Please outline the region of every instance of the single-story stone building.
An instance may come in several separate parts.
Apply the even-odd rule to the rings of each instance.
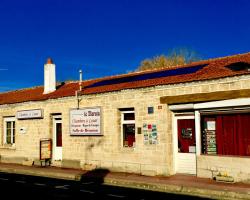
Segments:
[[[178,173],[191,174],[201,177],[213,178],[218,174],[230,176],[236,181],[250,181],[250,53],[242,54],[202,61],[166,69],[159,69],[101,78],[93,80],[69,82],[56,84],[55,65],[50,58],[44,66],[44,86],[30,88],[7,92],[0,94],[0,162],[25,164],[29,163],[38,164],[40,160],[51,160],[51,166],[82,168],[89,170],[97,168],[105,168],[112,171],[129,172],[152,176],[159,175],[172,175]]]

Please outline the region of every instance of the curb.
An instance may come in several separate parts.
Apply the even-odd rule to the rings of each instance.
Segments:
[[[79,180],[78,176],[79,177],[81,177],[81,175],[77,174],[78,175],[74,174],[64,173],[65,172],[60,173],[60,172],[40,171],[25,169],[21,169],[5,168],[1,167],[0,170],[0,172],[9,173],[24,175],[38,176],[50,178],[53,178],[67,180]]]
[[[108,185],[125,187],[132,188],[149,190],[154,191],[171,193],[187,195],[194,196],[204,197],[214,199],[233,200],[237,199],[241,200],[245,200],[250,199],[250,192],[248,193],[243,193],[228,191],[224,191],[208,189],[204,189],[193,187],[183,186],[164,184],[158,183],[154,183],[154,184],[136,181],[123,180],[119,179],[111,178],[105,178],[104,180],[104,184]]]
[[[170,193],[186,195],[202,197],[214,199],[231,200],[239,199],[240,200],[245,200],[250,199],[250,192],[246,193],[242,193],[229,191],[225,190],[221,191],[222,190],[203,189],[194,187],[183,186],[179,185],[174,185],[158,183],[147,183],[140,181],[128,180],[106,177],[105,176],[103,184],[107,185],[124,187],[131,188],[147,190]],[[76,181],[80,181],[82,177],[82,174],[71,173],[48,171],[49,170],[44,171],[24,169],[20,169],[8,168],[1,167],[0,172],[28,175],[35,176],[40,176],[50,178],[55,178],[59,179]]]

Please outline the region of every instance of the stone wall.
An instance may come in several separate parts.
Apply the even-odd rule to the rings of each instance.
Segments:
[[[229,156],[210,156],[202,155],[197,157],[197,176],[207,178],[213,178],[220,173],[222,175],[226,176],[233,177],[234,181],[237,182],[241,182],[239,181],[246,182],[250,182],[250,158],[239,157],[233,156],[235,157]]]
[[[20,163],[29,160],[39,160],[39,142],[41,138],[52,138],[52,118],[53,114],[62,114],[63,146],[63,161],[60,163],[54,161],[54,165],[87,169],[93,169],[97,167],[102,167],[114,171],[118,171],[140,173],[146,175],[169,175],[174,173],[173,164],[173,146],[172,142],[173,138],[172,123],[172,114],[167,105],[160,105],[160,97],[166,96],[219,91],[250,88],[250,76],[243,76],[239,77],[227,78],[216,80],[154,87],[129,90],[99,94],[81,96],[80,108],[100,106],[102,110],[102,124],[103,136],[69,136],[69,109],[76,108],[77,104],[75,97],[69,97],[38,102],[29,102],[10,105],[4,105],[0,106],[0,150],[1,162],[16,162]],[[154,145],[144,145],[143,140],[143,134],[136,134],[136,147],[131,149],[122,147],[120,116],[119,108],[126,108],[134,106],[135,114],[136,127],[142,127],[144,123],[153,124],[157,124],[158,140],[158,144]],[[15,116],[17,111],[31,109],[44,109],[44,119],[38,119],[16,120],[16,142],[15,146],[8,147],[3,144],[3,118],[9,116]],[[154,107],[154,114],[147,114],[147,108],[152,106]],[[27,131],[23,134],[19,131],[21,127],[26,127]],[[203,167],[198,170],[206,169],[204,162],[199,160],[201,162]]]

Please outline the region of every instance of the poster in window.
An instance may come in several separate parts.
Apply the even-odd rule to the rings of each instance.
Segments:
[[[192,139],[192,134],[193,136],[192,131],[193,133],[192,129],[193,128],[183,128],[181,131],[182,138],[187,139]]]
[[[207,121],[207,130],[215,130],[215,121]]]
[[[217,150],[216,145],[216,135],[214,130],[206,130],[208,129],[204,130],[204,135],[205,139],[204,137],[205,146],[204,144],[205,149],[205,153],[210,154],[216,154]]]
[[[152,127],[152,144],[157,144],[158,142],[157,133],[157,129],[155,124],[153,124]]]

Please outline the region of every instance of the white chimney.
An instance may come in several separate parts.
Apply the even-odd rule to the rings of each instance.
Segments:
[[[47,62],[44,66],[44,92],[42,93],[46,94],[50,93],[56,90],[56,78],[55,69],[55,65],[50,57],[49,59],[48,57]]]

